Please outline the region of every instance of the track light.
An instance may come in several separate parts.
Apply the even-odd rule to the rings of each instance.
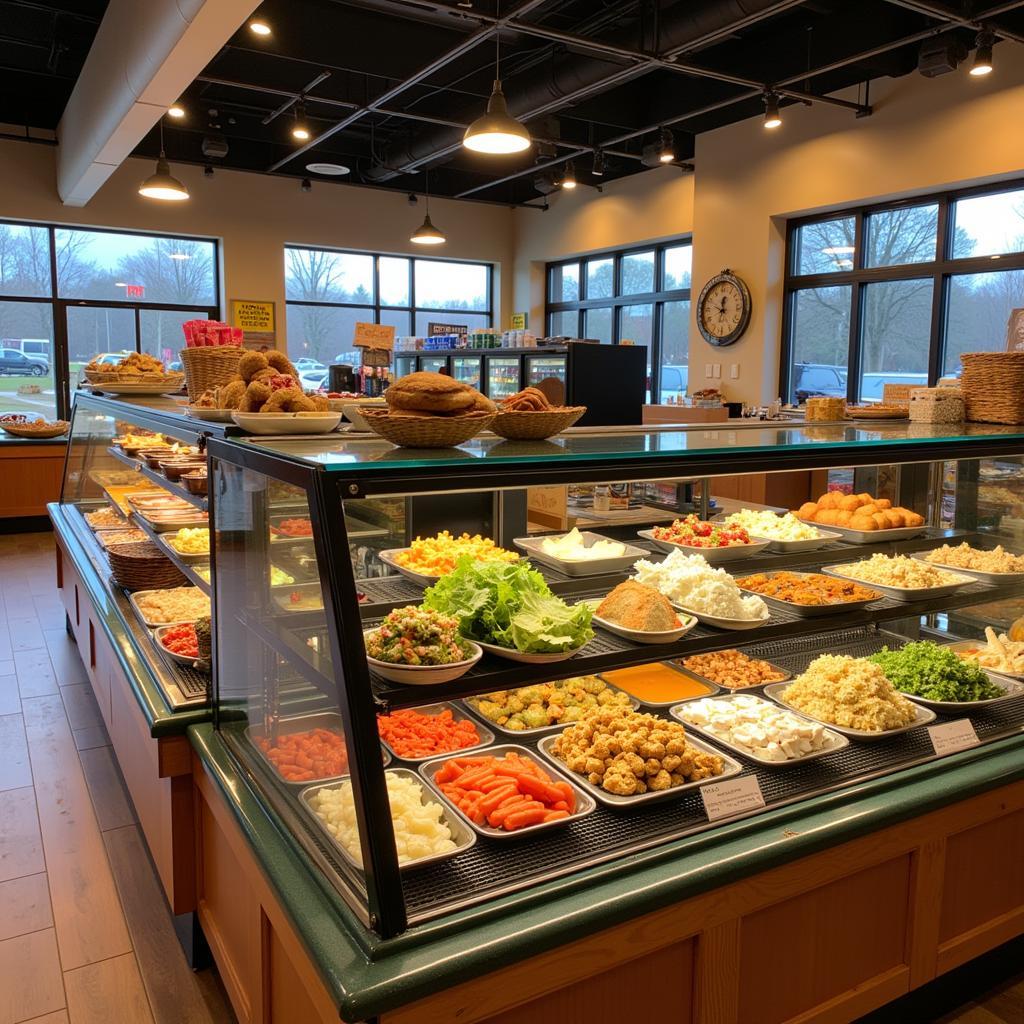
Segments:
[[[312,182],[307,178],[302,179],[300,187],[302,192],[306,193],[311,192],[312,188]]]
[[[306,122],[304,105],[300,102],[295,105],[294,122],[291,131],[291,135],[295,140],[304,142],[310,139],[311,133]]]
[[[249,21],[248,27],[253,34],[264,37],[271,35],[271,29],[268,23],[261,18],[255,18]]]
[[[605,165],[605,157],[602,149],[598,148],[594,150],[592,168],[591,172],[593,176],[600,177],[604,175]]]
[[[765,106],[764,125],[765,129],[775,129],[782,125],[782,121],[779,110],[779,105],[778,96],[773,92],[769,91],[764,94],[763,98]]]
[[[974,61],[969,73],[973,76],[980,77],[990,74],[993,70],[993,45],[995,40],[992,32],[983,30],[978,33],[976,44],[976,49]]]
[[[411,242],[420,245],[439,245],[446,242],[446,236],[432,224],[429,213],[429,171],[425,171],[425,188],[424,192],[425,204],[425,217],[423,223],[410,237]]]
[[[163,134],[163,122],[161,118],[160,125],[160,150],[154,174],[141,183],[137,193],[143,197],[165,201],[181,201],[190,199],[189,192],[183,183],[171,175],[169,164],[165,156]]]
[[[168,108],[167,115],[176,119],[180,119],[185,117],[186,112],[183,106],[177,103]]]
[[[572,190],[577,187],[577,183],[573,161],[569,161],[566,166],[565,172],[561,181],[561,189]]]
[[[666,164],[674,162],[676,158],[673,135],[670,129],[664,128],[661,131],[661,136],[659,154],[659,160],[662,164]]]

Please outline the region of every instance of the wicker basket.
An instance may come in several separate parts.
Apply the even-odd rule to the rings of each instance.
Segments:
[[[371,430],[397,446],[415,448],[442,448],[456,446],[470,439],[484,429],[490,426],[495,417],[493,413],[479,415],[415,417],[390,415],[387,411],[367,411],[362,414]]]
[[[578,406],[546,411],[530,411],[498,412],[490,428],[493,432],[507,439],[520,440],[543,440],[554,436],[573,425],[586,411],[586,406]]]
[[[238,346],[217,346],[210,347],[186,348],[180,351],[189,399],[193,404],[207,390],[226,384],[237,377],[238,364],[245,350]]]
[[[0,428],[13,436],[34,439],[50,439],[65,435],[70,425],[67,421],[39,422],[12,422],[8,421],[0,424]]]
[[[964,400],[967,421],[1006,424],[1024,424],[1024,352],[980,352],[961,354],[963,368],[961,387]]]
[[[909,413],[911,421],[917,423],[948,424],[964,422],[964,401],[960,390],[955,388],[917,388],[911,391]]]
[[[130,591],[149,589],[161,589],[187,585],[188,581],[176,566],[152,542],[144,543],[140,542],[110,546],[107,552],[112,574],[117,584]]]

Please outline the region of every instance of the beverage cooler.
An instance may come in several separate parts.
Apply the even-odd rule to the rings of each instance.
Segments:
[[[446,355],[420,355],[418,368],[420,371],[449,374],[449,357]]]
[[[469,385],[480,390],[482,382],[482,356],[452,356],[452,375],[455,380]]]
[[[519,354],[510,356],[486,356],[486,393],[492,400],[497,401],[510,396],[522,389],[522,383],[521,361]]]
[[[566,402],[567,392],[568,355],[524,355],[524,386],[536,386],[544,382],[544,390],[550,400],[562,404]]]

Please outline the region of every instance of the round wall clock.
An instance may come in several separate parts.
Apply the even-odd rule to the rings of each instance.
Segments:
[[[751,300],[749,290],[743,281],[727,268],[708,281],[700,293],[697,308],[697,323],[702,336],[709,344],[719,347],[731,345],[741,337],[749,323],[751,312]]]

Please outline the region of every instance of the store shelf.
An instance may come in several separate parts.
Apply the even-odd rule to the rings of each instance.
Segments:
[[[109,446],[107,451],[112,457],[136,470],[142,475],[158,486],[189,503],[204,512],[208,512],[208,502],[206,497],[194,494],[179,483],[170,480],[162,474],[151,469],[140,460],[129,456],[119,450],[114,446]]]
[[[162,535],[156,531],[140,516],[133,512],[131,519],[134,524],[147,535],[150,539],[190,582],[204,592],[207,596],[211,596],[211,586],[195,572],[195,565],[180,558],[168,545],[159,539]]]

